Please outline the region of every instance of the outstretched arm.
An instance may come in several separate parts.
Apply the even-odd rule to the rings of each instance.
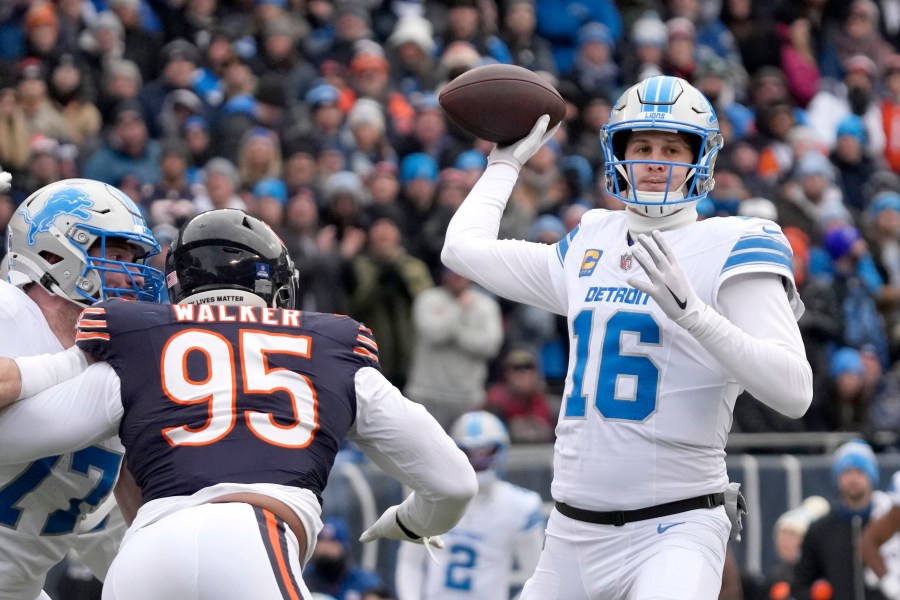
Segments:
[[[0,358],[0,408],[23,398],[28,397],[47,389],[61,382],[76,377],[88,367],[88,357],[78,348],[73,346],[67,350],[55,353],[28,357],[10,358]]]

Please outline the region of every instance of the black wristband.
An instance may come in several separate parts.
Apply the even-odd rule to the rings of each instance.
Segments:
[[[422,537],[412,531],[407,527],[403,524],[399,518],[399,513],[395,514],[395,519],[398,526],[405,535],[414,540],[420,539]]]

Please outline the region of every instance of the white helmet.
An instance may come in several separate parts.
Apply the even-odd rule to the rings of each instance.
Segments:
[[[464,414],[455,421],[450,430],[450,436],[466,454],[475,471],[497,470],[501,468],[510,443],[509,435],[505,426],[501,420],[493,414],[483,411],[477,411]]]
[[[83,179],[67,179],[43,187],[27,198],[12,217],[8,225],[7,253],[0,268],[0,277],[18,286],[34,281],[49,292],[81,305],[89,305],[108,298],[122,295],[135,296],[140,300],[160,302],[164,297],[164,280],[161,272],[144,264],[147,258],[159,253],[160,249],[135,203],[117,188],[98,181]],[[93,245],[100,245],[100,257],[105,257],[105,243],[111,239],[122,240],[134,247],[136,263],[90,257],[88,251]],[[131,283],[130,288],[112,288],[105,284],[107,272],[125,274]]]
[[[648,216],[657,217],[669,215],[686,203],[702,200],[714,186],[713,174],[715,159],[723,143],[715,110],[703,94],[684,79],[670,76],[653,76],[635,85],[621,95],[612,108],[608,122],[601,130],[601,144],[604,154],[607,192]],[[693,163],[677,163],[654,161],[623,160],[630,131],[661,131],[688,134],[693,154]],[[647,163],[689,167],[685,181],[671,181],[664,192],[642,192],[633,190],[633,165]]]

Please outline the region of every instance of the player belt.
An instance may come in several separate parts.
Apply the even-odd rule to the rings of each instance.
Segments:
[[[687,499],[675,501],[639,509],[619,511],[593,511],[573,507],[561,502],[555,502],[555,508],[562,514],[572,519],[595,524],[621,526],[631,522],[654,519],[682,512],[699,509],[707,509],[725,505],[724,493],[714,493]]]

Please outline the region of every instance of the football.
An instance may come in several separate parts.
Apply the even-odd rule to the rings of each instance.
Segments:
[[[505,146],[521,139],[530,132],[538,118],[545,113],[550,115],[548,130],[560,122],[565,115],[566,105],[561,95],[550,83],[534,72],[516,65],[493,64],[474,68],[453,79],[439,92],[439,102],[447,115],[458,125],[474,136]]]

